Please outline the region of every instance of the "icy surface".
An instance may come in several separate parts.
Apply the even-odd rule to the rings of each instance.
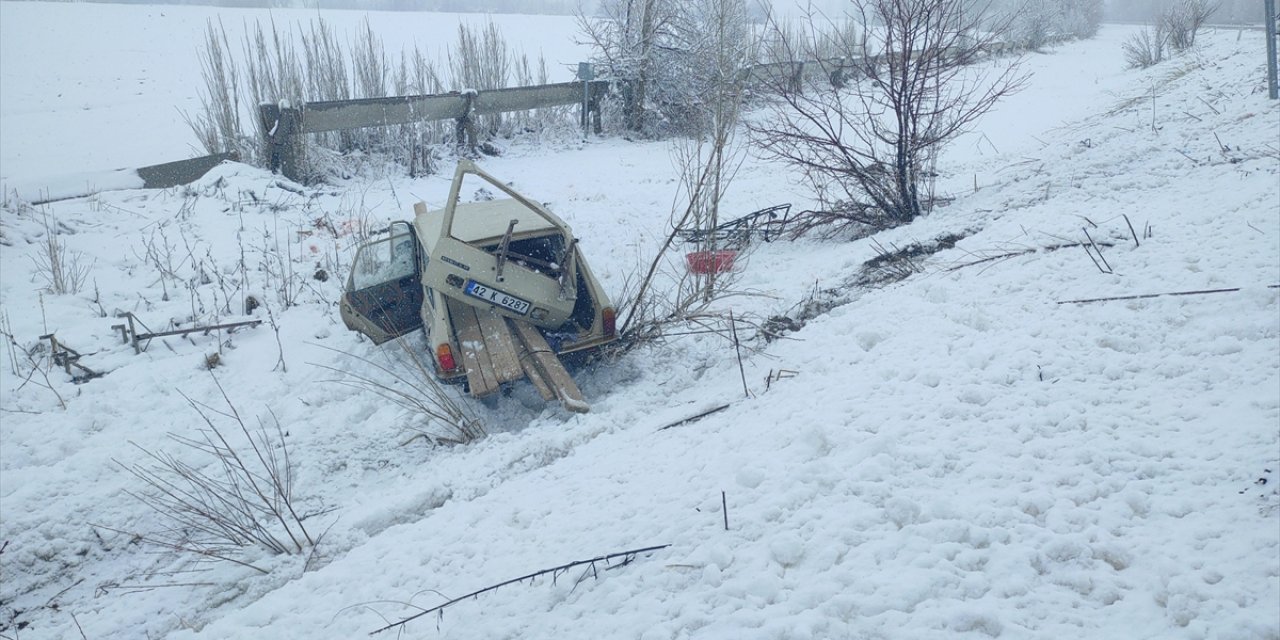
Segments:
[[[925,219],[875,238],[883,248],[963,234],[956,247],[919,260],[922,272],[883,288],[850,290],[847,284],[876,250],[870,241],[781,241],[759,245],[735,263],[741,286],[765,295],[730,300],[739,318],[793,313],[815,290],[843,289],[844,301],[769,345],[746,334],[746,399],[733,346],[712,335],[687,336],[575,374],[592,412],[575,416],[523,386],[491,407],[464,402],[490,433],[475,444],[432,448],[414,434],[437,426],[371,393],[336,383],[333,369],[377,377],[412,365],[392,344],[377,348],[344,329],[335,307],[359,234],[446,198],[448,177],[379,177],[293,193],[262,170],[226,163],[187,189],[123,191],[0,212],[0,327],[15,339],[0,355],[0,634],[33,638],[353,638],[443,601],[534,571],[625,550],[669,544],[622,567],[574,572],[497,590],[410,623],[403,638],[1280,638],[1280,256],[1280,107],[1265,98],[1261,33],[1206,32],[1197,51],[1147,71],[1124,70],[1119,46],[1130,30],[1109,27],[1096,39],[1028,57],[1033,82],[942,157],[940,188],[956,200]],[[133,93],[106,70],[151,83],[166,113],[192,90],[182,75],[198,73],[190,37],[116,38],[95,48],[106,15],[126,29],[188,15],[197,33],[210,9],[0,3],[4,176],[25,177],[75,168],[157,163],[190,135],[131,108],[84,114],[58,104],[125,105]],[[195,436],[203,423],[184,398],[223,408],[206,357],[220,354],[212,374],[248,421],[279,419],[296,472],[294,493],[320,543],[312,555],[244,557],[270,573],[159,550],[112,530],[151,533],[167,525],[128,494],[144,488],[117,464],[145,464],[144,449],[202,461],[167,435]],[[605,289],[615,296],[665,234],[678,180],[664,144],[593,138],[536,148],[518,143],[483,167],[551,208],[571,224]],[[743,213],[781,202],[812,207],[799,180],[784,168],[750,159],[732,185],[724,208]],[[45,293],[36,260],[50,227],[93,270],[78,294]],[[66,24],[41,36],[44,47],[81,41],[85,55],[43,61],[58,72],[38,87],[21,79],[13,53],[38,54],[13,17]],[[154,330],[260,317],[260,328],[157,339],[139,356],[112,329],[130,311]],[[75,386],[60,368],[30,369],[51,332],[104,377]],[[1064,300],[1230,288],[1238,292],[1076,304]],[[75,146],[38,139],[56,123],[82,128]],[[1079,245],[1087,228],[1114,272],[1104,274]],[[173,74],[137,70],[135,45]],[[134,157],[115,162],[119,129],[128,128]],[[727,404],[729,408],[667,430],[663,427]],[[571,20],[538,36],[571,37]]]

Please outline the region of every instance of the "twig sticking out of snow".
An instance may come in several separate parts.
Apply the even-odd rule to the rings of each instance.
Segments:
[[[729,531],[729,526],[727,512],[727,499],[725,491],[721,490],[722,504],[722,511],[724,522],[724,527],[725,531]]]
[[[1102,273],[1107,274],[1112,274],[1115,272],[1106,260],[1097,244],[1092,238],[1086,229],[1082,229],[1089,243],[1085,247],[1086,252],[1091,258]],[[1093,248],[1093,252],[1088,251],[1091,246]],[[1094,258],[1094,251],[1097,255],[1097,259]]]
[[[739,368],[745,397],[750,398],[751,394],[748,388],[745,376],[745,371],[743,365],[740,343],[736,330],[736,322],[732,310],[730,310],[729,315],[730,330],[737,359],[738,367]]]
[[[1122,215],[1133,237],[1135,244],[1135,248],[1141,247],[1135,230],[1127,215]]]

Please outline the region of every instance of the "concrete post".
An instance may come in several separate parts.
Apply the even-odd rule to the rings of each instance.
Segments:
[[[466,99],[463,115],[456,119],[455,134],[457,144],[460,151],[464,151],[469,153],[474,152],[478,144],[478,137],[473,113],[475,102],[478,92],[474,90],[465,90],[460,94]]]

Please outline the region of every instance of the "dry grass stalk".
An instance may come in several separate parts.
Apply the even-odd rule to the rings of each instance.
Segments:
[[[341,375],[334,382],[373,393],[425,419],[427,425],[416,430],[435,444],[464,444],[472,442],[486,435],[483,423],[455,399],[445,386],[436,379],[433,366],[402,336],[395,341],[403,357],[402,361],[381,364],[361,356],[324,347],[352,358],[368,366],[367,370],[342,369],[322,364],[315,365]],[[383,350],[389,360],[391,352]]]
[[[36,270],[36,276],[45,282],[44,290],[57,295],[79,293],[91,271],[92,264],[87,262],[84,254],[77,251],[69,250],[60,233],[62,225],[45,211],[43,218],[44,237],[35,255],[31,257]]]

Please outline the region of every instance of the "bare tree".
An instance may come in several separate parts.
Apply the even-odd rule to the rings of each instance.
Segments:
[[[677,4],[672,0],[604,0],[599,7],[600,16],[589,17],[580,13],[578,17],[579,27],[586,39],[598,52],[598,63],[603,65],[610,76],[624,81],[623,110],[624,127],[638,132],[645,125],[644,112],[648,90],[655,77],[661,70],[658,60],[664,41],[669,41],[673,35],[671,31]]]
[[[719,205],[742,161],[743,148],[734,141],[745,93],[747,77],[744,72],[756,57],[757,46],[746,19],[746,3],[742,0],[694,0],[686,6],[702,37],[692,43],[699,71],[692,79],[696,84],[692,89],[700,98],[689,106],[698,112],[688,116],[689,124],[697,128],[683,149],[677,148],[677,162],[682,168],[686,194],[698,196],[691,201],[692,226],[709,231],[719,224]],[[698,277],[705,301],[712,299],[718,274],[713,270]],[[714,234],[708,233],[709,240],[700,249],[707,251],[718,250]],[[702,190],[695,184],[704,175],[707,183]]]
[[[806,64],[820,66],[823,78],[852,77],[855,81],[843,87],[816,82],[805,88],[781,81],[771,88],[781,97],[765,120],[750,125],[754,140],[765,153],[802,169],[826,207],[836,209],[839,221],[880,228],[907,223],[932,209],[933,167],[938,151],[1003,97],[1019,89],[1026,80],[1018,57],[976,65],[1002,34],[1007,23],[992,23],[983,6],[944,0],[852,0],[854,18],[862,27],[862,37],[838,59],[820,59]],[[803,46],[790,48],[808,57],[814,48],[812,38]]]
[[[579,16],[579,27],[587,43],[594,47],[601,74],[620,82],[624,125],[629,130],[658,134],[701,135],[709,125],[708,91],[717,81],[716,74],[723,72],[726,55],[732,58],[733,74],[751,61],[739,59],[738,53],[754,41],[747,19],[747,0],[604,0],[601,4],[601,15],[593,17]],[[716,47],[717,42],[727,43],[728,47]]]

